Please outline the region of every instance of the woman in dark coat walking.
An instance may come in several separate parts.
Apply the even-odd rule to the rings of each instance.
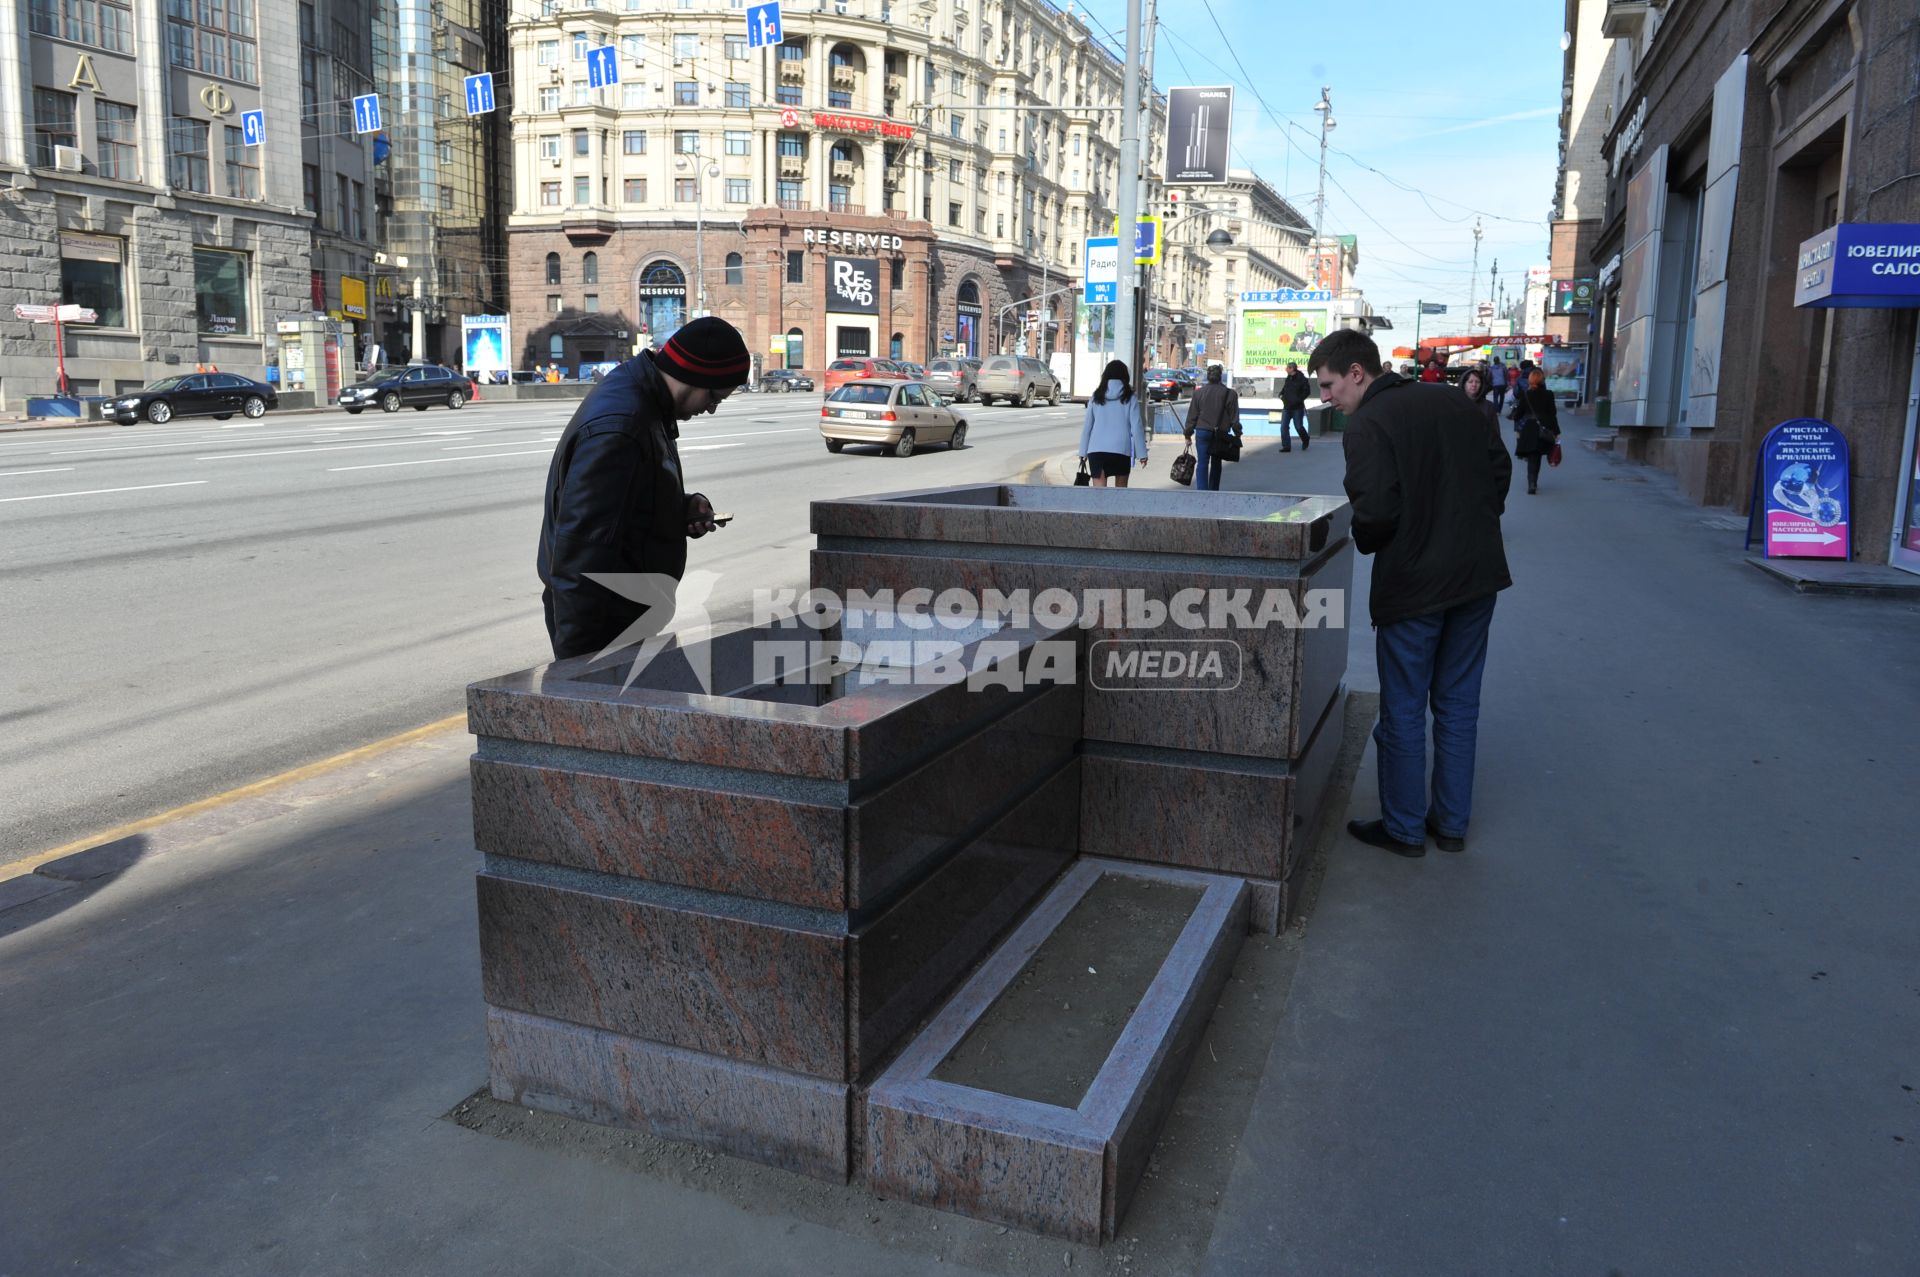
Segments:
[[[1520,420],[1514,455],[1525,458],[1527,466],[1528,494],[1536,494],[1542,461],[1556,444],[1561,432],[1557,418],[1557,408],[1553,393],[1546,388],[1544,372],[1535,368],[1529,375],[1524,393],[1526,415]]]
[[[1488,398],[1491,387],[1489,374],[1476,366],[1463,375],[1460,385],[1462,390],[1493,428],[1496,438],[1499,433],[1499,411],[1497,405]]]

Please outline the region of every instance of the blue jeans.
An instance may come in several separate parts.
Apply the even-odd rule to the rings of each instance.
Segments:
[[[1382,818],[1391,836],[1409,843],[1424,842],[1428,817],[1441,834],[1458,837],[1465,835],[1470,816],[1480,694],[1495,595],[1440,612],[1378,627],[1375,650],[1382,696],[1375,730]],[[1424,769],[1428,706],[1433,714],[1434,761],[1429,802]]]
[[[1196,459],[1195,488],[1202,491],[1219,490],[1223,465],[1222,459],[1213,452],[1214,430],[1197,427],[1194,432]]]
[[[1306,424],[1306,416],[1304,407],[1289,407],[1284,410],[1281,433],[1281,449],[1291,451],[1293,432],[1297,433],[1304,447],[1309,440]]]

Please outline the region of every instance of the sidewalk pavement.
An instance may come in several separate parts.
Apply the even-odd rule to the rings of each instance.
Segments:
[[[1283,1274],[1909,1272],[1920,1249],[1920,936],[1913,814],[1920,608],[1893,601],[1801,596],[1747,568],[1726,518],[1686,504],[1663,476],[1570,448],[1566,465],[1511,501],[1506,533],[1516,579],[1494,619],[1470,851],[1407,862],[1339,838],[1304,932],[1283,1010],[1246,1062],[1249,1096],[1229,1134],[1199,1150],[1220,1167],[1216,1194],[1151,1178],[1114,1245],[1073,1248],[647,1141],[471,1099],[485,1073],[463,733],[428,737],[367,764],[136,835],[114,865],[42,867],[88,879],[0,913],[0,1273],[625,1273],[1186,1272]],[[1341,470],[1337,439],[1287,456],[1262,439],[1226,474],[1229,488],[1331,492]],[[1197,1142],[1193,1096],[1211,1062],[1197,1062],[1158,1155]],[[1232,986],[1209,1038],[1234,1062],[1222,1023],[1261,997]],[[1350,684],[1371,686],[1370,633],[1360,613]],[[1364,762],[1351,813],[1372,815],[1371,761]],[[1142,486],[1160,486],[1173,452],[1160,440]],[[1199,1229],[1197,1246],[1168,1248],[1165,1232]]]

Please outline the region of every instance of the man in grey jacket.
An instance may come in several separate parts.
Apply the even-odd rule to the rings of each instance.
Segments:
[[[1242,435],[1238,390],[1224,384],[1221,364],[1209,365],[1206,381],[1192,396],[1183,428],[1183,435],[1194,444],[1196,455],[1195,487],[1200,491],[1219,490],[1223,460],[1216,442],[1223,434]]]

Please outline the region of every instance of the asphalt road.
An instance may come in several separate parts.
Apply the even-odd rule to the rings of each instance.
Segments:
[[[0,435],[0,861],[26,855],[462,711],[467,682],[533,665],[549,657],[534,562],[544,477],[554,442],[575,404],[480,404],[458,412],[318,413]],[[902,460],[862,447],[831,456],[817,433],[818,395],[743,396],[682,429],[688,481],[736,521],[693,545],[690,566],[720,573],[709,611],[714,620],[747,619],[754,589],[806,583],[809,500],[939,484],[1011,480],[1076,443],[1080,410],[967,405],[968,445],[955,454],[936,446]]]

